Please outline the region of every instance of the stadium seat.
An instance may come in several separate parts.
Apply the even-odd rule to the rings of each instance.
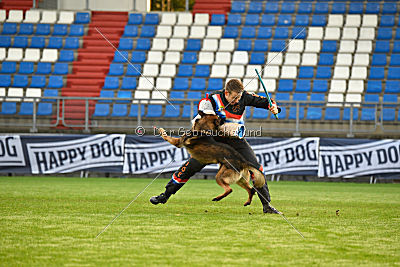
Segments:
[[[138,27],[135,25],[126,25],[124,29],[123,37],[137,37],[138,35]]]
[[[329,40],[325,40],[323,41],[322,42],[322,47],[321,52],[331,52],[333,53],[337,51],[337,41]]]
[[[33,103],[31,102],[22,102],[20,105],[20,110],[18,114],[21,115],[32,115],[33,113]]]
[[[59,37],[50,37],[48,43],[47,48],[57,49],[61,49],[63,45],[63,38]]]
[[[156,13],[148,13],[145,15],[144,24],[147,25],[155,25],[159,24],[159,15]]]
[[[140,37],[146,37],[151,38],[155,36],[155,27],[153,26],[148,25],[144,25],[143,27],[142,25]],[[127,36],[130,37],[135,37],[133,36]],[[129,26],[131,26],[130,24]]]
[[[205,37],[206,31],[205,26],[192,26],[190,30],[190,33],[189,38],[199,38],[201,39]]]
[[[118,77],[114,77],[106,76],[105,80],[104,81],[103,89],[115,89],[119,88],[119,79]]]
[[[296,120],[298,115],[298,119],[300,120],[304,119],[304,115],[305,111],[304,107],[299,107],[297,110],[297,107],[290,107],[289,112],[288,120],[289,119]],[[298,110],[298,114],[297,116],[297,112]]]
[[[257,37],[259,39],[270,39],[272,36],[272,29],[269,27],[259,27]]]
[[[36,76],[32,76],[30,85],[29,86],[29,87],[38,88],[42,88],[46,87],[46,78],[45,76],[41,76],[35,75]]]
[[[309,24],[309,16],[305,15],[296,15],[295,21],[294,25],[297,26],[308,26]]]
[[[314,13],[319,14],[328,14],[329,12],[329,4],[327,3],[316,2],[314,8]]]
[[[139,64],[128,64],[127,66],[126,75],[129,76],[140,76],[142,71],[142,66]]]
[[[148,105],[147,110],[146,118],[147,117],[161,117],[162,115],[162,107],[161,105],[157,105],[151,104],[152,105]]]
[[[327,107],[325,111],[325,112],[324,120],[340,120],[340,116],[341,112],[340,113],[340,108],[336,107]]]
[[[10,10],[8,15],[8,19],[5,21],[10,22],[12,22],[21,23],[23,19],[23,11],[21,10]]]
[[[23,60],[24,61],[38,62],[40,58],[40,49],[30,48],[29,48],[25,50],[25,56]]]
[[[79,38],[75,37],[67,37],[66,39],[65,37],[65,42],[64,49],[78,49],[79,47]]]
[[[385,14],[393,14],[397,13],[397,3],[396,3],[387,2],[383,3],[382,9],[382,13]]]
[[[93,114],[94,117],[105,117],[110,115],[110,108],[109,104],[100,103],[96,103],[95,108],[95,110]]]
[[[388,40],[392,39],[392,28],[388,27],[380,27],[379,29],[378,27],[378,31],[377,38],[379,40]]]
[[[136,89],[137,85],[136,78],[134,77],[123,77],[122,82],[121,89]]]
[[[282,52],[286,50],[286,44],[285,40],[272,40],[271,42],[271,46],[270,51],[277,52]]]
[[[44,48],[45,46],[45,38],[43,37],[38,36],[34,36],[31,38],[31,42],[30,47],[33,48]]]
[[[58,89],[45,89],[43,92],[43,97],[57,97],[58,95],[58,91],[59,93]],[[42,99],[42,101],[51,102],[56,102],[56,99]]]
[[[174,85],[172,89],[177,90],[187,90],[189,87],[189,82],[188,78],[175,78],[174,81]],[[191,72],[190,77],[192,74]],[[181,66],[183,66],[182,64]],[[180,69],[180,66],[179,67]]]
[[[167,105],[165,109],[164,117],[169,118],[178,118],[180,115],[180,106],[174,105],[176,106]]]
[[[9,74],[15,73],[16,71],[16,66],[17,66],[16,62],[10,62],[4,61],[6,62],[2,62],[2,65],[0,73]]]
[[[263,26],[274,26],[275,24],[275,15],[268,14],[264,14],[261,16],[261,20],[260,25]]]
[[[311,81],[309,80],[297,80],[296,87],[295,91],[298,92],[307,92],[311,91]]]
[[[25,13],[25,19],[22,21],[25,23],[38,23],[40,20],[40,11],[36,10],[27,10]]]
[[[41,102],[38,104],[38,108],[37,115],[42,116],[47,116],[52,115],[53,111],[53,104],[51,103]]]
[[[210,78],[208,81],[208,83],[207,90],[211,91],[218,90],[222,90],[223,86],[223,80],[218,78]]]
[[[263,12],[263,3],[261,2],[250,2],[249,5],[248,11],[246,12],[251,13],[256,13],[258,14]]]
[[[312,3],[308,2],[299,2],[298,7],[297,13],[298,12],[300,14],[307,14],[312,13],[312,8],[313,10]]]
[[[252,49],[252,41],[250,40],[244,39],[240,39],[238,42],[237,51],[251,51]]]
[[[148,38],[140,38],[136,40],[136,50],[149,50],[151,46],[151,40]]]
[[[210,17],[209,14],[205,13],[199,13],[195,14],[193,25],[206,26],[209,24]]]
[[[172,64],[162,64],[160,68],[160,72],[159,76],[164,77],[175,77],[176,75],[176,65]]]
[[[322,108],[318,107],[308,107],[307,112],[306,120],[321,120],[322,118]]]
[[[158,27],[157,25],[157,30],[156,37],[159,38],[170,38],[172,35],[172,27],[168,25],[159,25]]]
[[[238,26],[242,24],[241,17],[241,15],[239,14],[228,14],[227,25],[230,26]]]
[[[331,78],[332,74],[331,71],[331,67],[318,66],[316,72],[316,78],[322,78],[327,79]]]
[[[295,3],[287,2],[282,2],[281,9],[281,13],[294,13],[295,11],[295,7],[296,9]]]
[[[287,39],[289,36],[289,31],[287,27],[276,27],[275,29],[275,33],[274,38],[277,39]]]
[[[130,100],[122,100],[125,99],[132,99],[132,92],[129,90],[125,91],[119,91],[117,92],[117,96],[116,96],[117,98],[116,103],[128,103],[132,101]]]
[[[211,20],[210,25],[219,26],[225,25],[225,15],[223,14],[212,14],[211,16]]]
[[[386,81],[385,94],[391,93],[396,94],[400,93],[400,81],[392,80],[388,80]]]
[[[13,79],[13,83],[12,86],[15,87],[23,87],[23,88],[28,86],[28,77],[25,75],[14,75]]]
[[[143,15],[138,13],[132,13],[131,15],[130,13],[128,20],[128,24],[133,25],[137,25],[142,24],[143,20]]]
[[[393,108],[383,108],[382,113],[382,120],[385,121],[395,121],[396,116],[395,115],[395,109]]]
[[[130,110],[129,115],[127,116],[132,117],[138,117],[139,115],[139,105],[137,104],[132,104]],[[145,107],[144,105],[140,105],[140,113],[141,117],[143,117],[145,113]]]
[[[243,25],[248,26],[255,26],[259,25],[259,15],[257,14],[247,14],[245,20],[245,24]]]
[[[101,90],[100,95],[100,96],[98,97],[103,98],[97,101],[100,103],[110,103],[113,101],[110,99],[104,99],[105,98],[114,98],[114,91],[108,90]]]
[[[17,107],[16,102],[2,102],[2,108],[0,114],[5,115],[11,115],[16,114],[17,110]]]
[[[193,78],[191,82],[191,85],[190,90],[205,90],[206,88],[206,80],[203,78]]]
[[[380,4],[378,3],[373,3],[369,2],[371,3],[366,3],[366,7],[365,12],[367,14],[379,14],[380,12]]]
[[[279,3],[277,2],[267,2],[265,6],[265,11],[263,12],[268,13],[278,13],[279,11]]]
[[[242,29],[241,38],[255,38],[256,36],[256,28],[254,27],[243,27]]]
[[[20,24],[20,25],[18,34],[21,35],[32,35],[34,31],[33,28],[33,24],[31,23],[24,23]]]
[[[58,58],[58,51],[55,49],[43,49],[42,56],[40,60],[42,62],[56,62]],[[63,61],[64,58],[61,56],[63,56],[60,51],[60,56],[59,61]],[[63,50],[61,51],[65,51],[67,50]],[[72,51],[71,51],[72,53],[74,52]]]
[[[3,26],[2,31],[2,35],[15,35],[17,32],[17,24],[15,23],[4,23]]]
[[[374,108],[362,108],[361,111],[361,121],[374,121],[376,118],[376,109]]]
[[[238,36],[238,29],[237,27],[227,26],[226,28],[225,26],[225,30],[224,33],[223,38],[237,38]]]
[[[34,63],[32,62],[21,62],[19,66],[19,70],[18,73],[23,74],[32,74],[34,70]],[[6,63],[10,63],[8,62],[3,62],[3,64]]]
[[[52,35],[55,36],[63,36],[67,35],[68,27],[67,25],[63,24],[57,24],[53,26],[53,31]]]
[[[286,92],[288,91],[292,92],[293,90],[293,80],[288,80],[283,79],[279,80],[279,82],[278,91],[282,92]]]
[[[282,15],[278,15],[277,22],[277,24],[275,25],[282,26],[290,26],[292,23],[292,19],[291,15],[281,14]]]
[[[0,86],[3,87],[9,87],[11,84],[11,75],[0,75]]]
[[[114,117],[123,117],[127,116],[128,112],[128,109],[127,104],[113,104],[113,106],[111,116]]]
[[[172,13],[163,13],[161,18],[160,25],[174,25],[176,22],[176,14]]]
[[[353,114],[352,119],[354,120],[358,120],[358,108],[352,108],[354,109],[348,108],[344,108],[343,113],[343,117],[342,119],[346,121],[350,120],[351,116],[351,112],[353,112]]]
[[[134,51],[132,52],[131,63],[144,63],[146,60],[146,52],[142,51]]]
[[[11,46],[11,37],[9,36],[0,36],[0,47],[5,47],[7,48]]]
[[[351,2],[349,8],[349,14],[362,14],[363,12],[363,7],[364,9],[363,3]]]
[[[369,80],[367,83],[367,87],[366,92],[369,93],[381,93],[382,91],[382,81],[378,80]]]
[[[385,71],[383,67],[371,67],[370,69],[370,73],[369,78],[374,79],[384,79],[385,75]]]
[[[119,76],[124,74],[124,68],[123,64],[121,64],[111,63],[110,66],[108,75],[115,75]]]
[[[206,77],[210,76],[210,66],[208,65],[196,65],[195,70],[194,77]]]
[[[179,15],[178,13],[178,18],[177,25],[183,25],[187,26],[191,25],[193,21],[193,17],[191,13],[180,13]]]
[[[314,80],[313,83],[313,90],[311,91],[316,92],[327,92],[328,90],[328,81],[326,80]]]
[[[63,86],[63,76],[49,76],[49,79],[47,87],[50,88],[62,88]]]
[[[202,49],[200,50],[205,51],[210,51],[214,52],[218,50],[218,40],[216,39],[204,39]]]

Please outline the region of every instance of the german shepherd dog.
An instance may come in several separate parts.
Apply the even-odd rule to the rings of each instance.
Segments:
[[[250,205],[256,190],[250,186],[249,182],[251,178],[255,187],[262,187],[265,183],[264,175],[257,169],[252,166],[243,156],[228,145],[215,141],[211,134],[217,132],[221,123],[221,119],[216,115],[210,115],[203,112],[199,111],[201,118],[196,120],[191,130],[187,132],[179,138],[171,137],[167,135],[166,131],[162,128],[158,129],[159,133],[164,140],[179,148],[183,146],[194,159],[205,165],[219,163],[220,167],[216,176],[216,182],[226,191],[211,200],[218,201],[229,195],[232,191],[230,184],[236,183],[248,192],[248,199],[244,204],[244,206]]]

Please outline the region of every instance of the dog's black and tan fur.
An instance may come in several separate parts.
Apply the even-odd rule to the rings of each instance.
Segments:
[[[252,178],[254,186],[258,188],[263,186],[265,183],[264,175],[257,169],[247,162],[243,156],[228,145],[215,141],[209,133],[218,131],[221,121],[217,115],[209,115],[199,111],[201,118],[196,120],[191,130],[186,134],[178,138],[168,136],[164,129],[160,127],[159,132],[163,139],[177,147],[185,147],[193,158],[205,165],[219,163],[220,167],[216,177],[216,182],[226,191],[212,200],[218,201],[229,195],[232,191],[230,184],[236,183],[248,192],[248,199],[244,204],[244,206],[250,205],[255,191],[249,184],[250,178]]]

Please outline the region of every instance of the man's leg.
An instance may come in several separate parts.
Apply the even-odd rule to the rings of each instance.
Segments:
[[[151,197],[150,202],[155,205],[160,203],[165,204],[167,201],[171,195],[176,193],[190,178],[192,176],[196,173],[203,169],[205,165],[203,165],[195,159],[190,158],[187,162],[180,167],[172,176],[171,180],[167,183],[165,192],[161,193],[160,195]]]
[[[216,138],[216,141],[224,143],[229,145],[242,155],[247,161],[251,163],[251,165],[259,170],[263,173],[263,169],[262,165],[258,162],[255,154],[251,147],[245,139],[238,139],[220,138]],[[265,175],[264,174],[265,183],[263,187],[256,188],[258,196],[263,206],[263,213],[280,213],[276,209],[270,206],[269,203],[271,199]]]

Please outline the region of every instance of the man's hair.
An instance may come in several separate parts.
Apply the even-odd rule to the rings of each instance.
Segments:
[[[237,79],[232,79],[227,83],[225,88],[229,93],[234,92],[239,93],[243,91],[244,89],[244,87],[241,81]]]

